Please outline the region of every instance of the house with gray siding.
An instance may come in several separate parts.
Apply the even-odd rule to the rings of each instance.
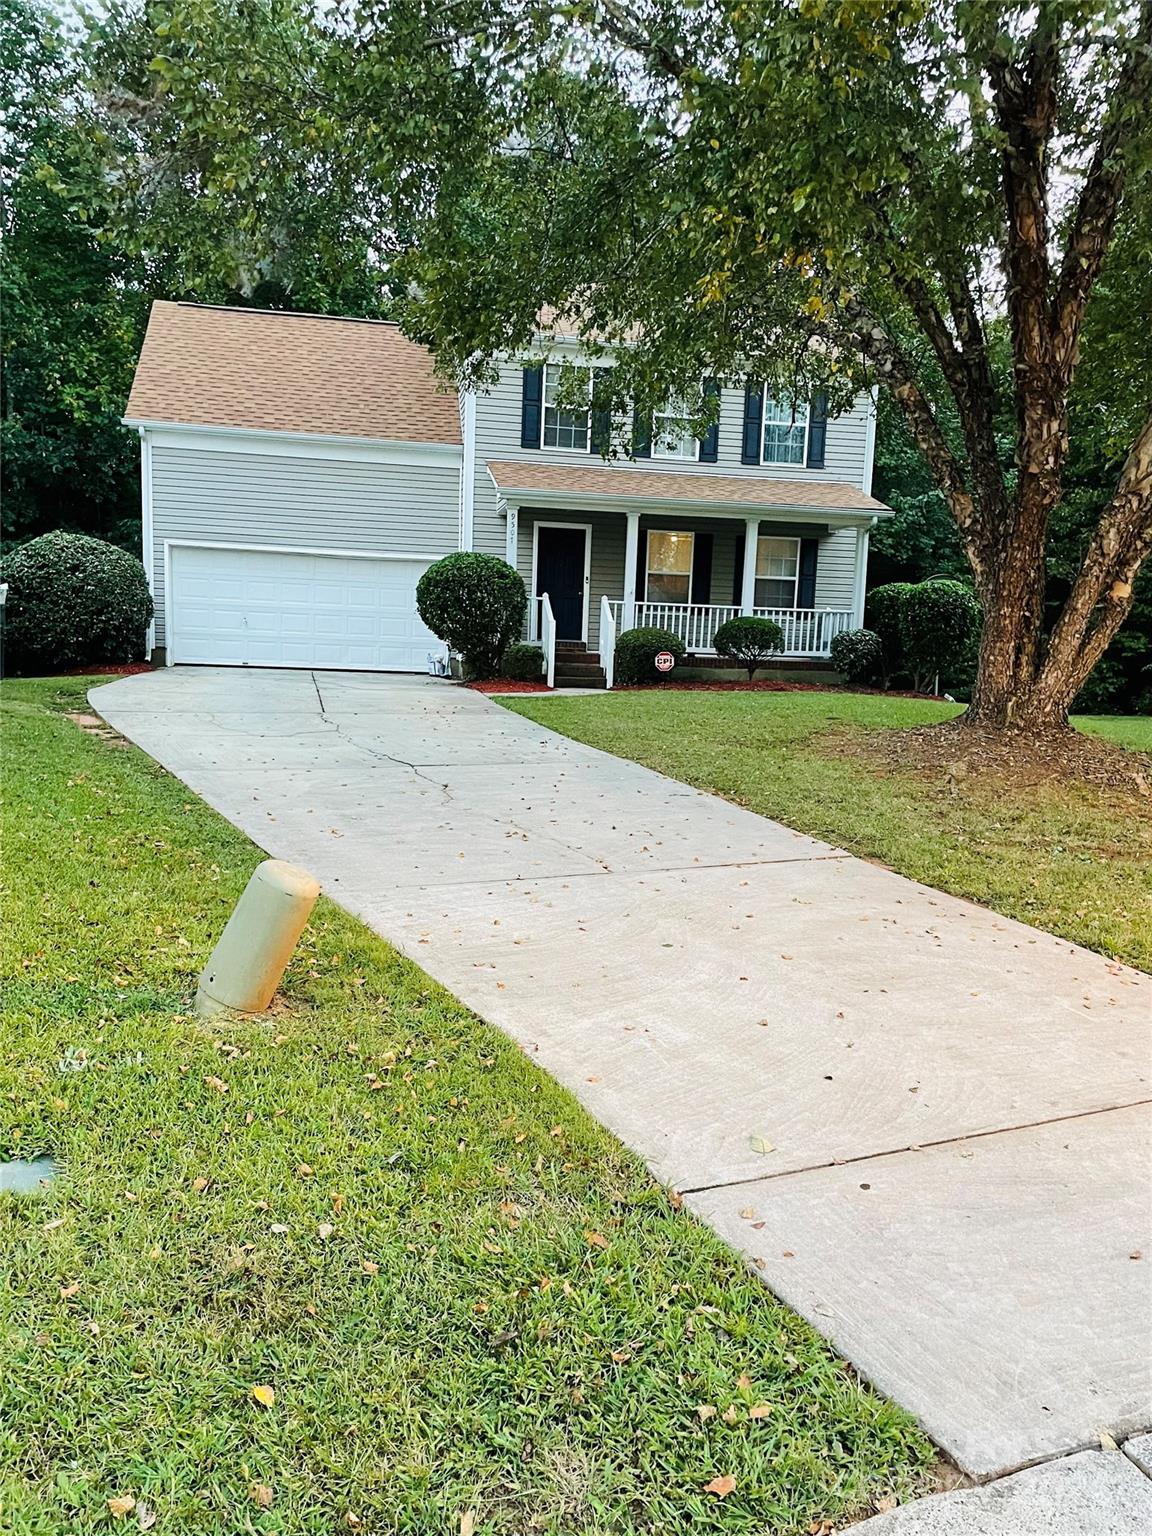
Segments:
[[[829,417],[821,400],[778,403],[755,381],[707,383],[716,400],[714,420],[702,439],[676,407],[632,424],[627,458],[603,453],[609,427],[593,402],[594,368],[571,337],[542,333],[528,356],[506,359],[485,392],[455,392],[436,377],[431,356],[390,323],[177,303],[156,303],[124,420],[140,432],[145,557],[157,609],[152,643],[168,663],[423,671],[443,659],[443,645],[423,626],[416,609],[415,586],[428,564],[457,549],[474,549],[503,557],[521,573],[530,597],[527,637],[541,642],[557,678],[610,678],[615,639],[634,625],[656,625],[679,635],[696,664],[714,663],[713,634],[738,613],[770,616],[783,627],[786,664],[809,667],[825,659],[835,634],[861,624],[870,528],[890,511],[870,495],[875,432],[875,402],[865,394],[844,414]]]

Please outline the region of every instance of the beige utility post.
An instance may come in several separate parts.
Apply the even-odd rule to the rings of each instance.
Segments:
[[[311,874],[287,862],[270,859],[260,864],[251,877],[199,979],[195,1012],[205,1017],[229,1010],[244,1013],[261,1013],[268,1007],[309,917],[321,887]]]

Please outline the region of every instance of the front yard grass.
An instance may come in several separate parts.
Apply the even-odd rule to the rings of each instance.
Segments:
[[[797,1533],[923,1486],[933,1449],[902,1411],[875,1394],[511,1042],[485,1025],[357,922],[323,899],[287,978],[284,1003],[264,1019],[206,1024],[189,1015],[195,976],[260,854],[252,844],[139,752],[88,736],[59,712],[84,705],[85,679],[4,685],[3,1155],[52,1153],[62,1171],[41,1196],[0,1196],[3,1366],[0,1370],[0,1527],[16,1536],[77,1536],[113,1528],[171,1533],[446,1533]]]
[[[912,772],[882,772],[853,756],[852,745],[877,730],[938,722],[959,712],[959,707],[921,700],[836,692],[727,693],[642,691],[593,696],[504,699],[505,706],[565,734],[718,794],[930,885],[970,899],[1145,969],[1152,969],[1152,798],[1050,779],[1022,785],[981,773],[958,780]],[[1152,721],[1113,717],[1084,720],[1082,728],[1132,748],[1152,748]]]

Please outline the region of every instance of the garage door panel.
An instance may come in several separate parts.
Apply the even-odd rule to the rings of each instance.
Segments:
[[[173,661],[191,663],[424,671],[428,652],[442,654],[445,648],[418,619],[414,591],[427,561],[287,554],[278,552],[175,546],[171,550],[171,647]]]

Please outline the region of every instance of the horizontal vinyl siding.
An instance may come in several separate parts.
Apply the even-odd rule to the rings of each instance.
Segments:
[[[801,465],[744,466],[740,463],[744,397],[742,389],[724,388],[721,395],[717,464],[681,459],[616,460],[624,473],[632,466],[656,472],[698,473],[702,476],[737,475],[746,479],[781,479],[820,482],[836,481],[863,488],[870,396],[859,396],[850,412],[828,420],[824,469],[813,470]],[[522,369],[510,363],[502,369],[499,382],[486,393],[476,394],[476,548],[502,555],[504,548],[503,520],[498,515],[496,497],[484,464],[489,461],[567,463],[604,465],[599,455],[565,452],[553,448],[525,449],[520,446]]]
[[[856,529],[848,528],[835,531],[819,541],[816,580],[816,607],[849,610],[853,608],[855,596],[855,574],[858,543]]]
[[[153,446],[152,452],[153,566],[157,614],[156,644],[163,646],[164,542],[171,539],[389,554],[447,554],[457,549],[460,513],[458,465],[435,466],[223,452]]]

